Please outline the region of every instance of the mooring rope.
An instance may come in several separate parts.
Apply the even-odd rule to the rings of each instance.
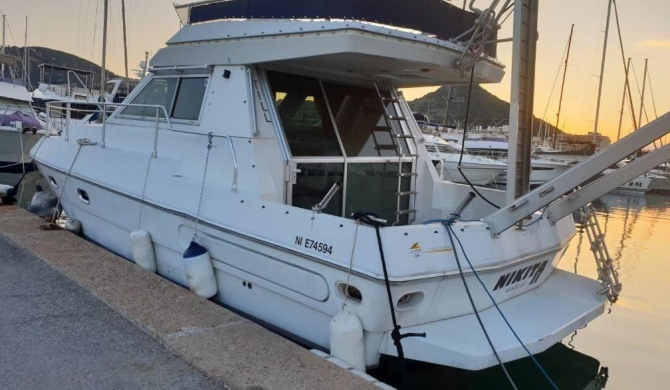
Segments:
[[[208,166],[209,159],[211,150],[213,147],[213,133],[209,131],[208,136],[208,140],[206,157],[204,170],[203,175],[199,200],[195,222],[194,227],[194,233],[192,237],[192,241],[195,242],[198,237],[198,232],[200,220],[200,214],[204,191]]]
[[[532,354],[520,338],[504,314],[475,269],[466,253],[462,243],[456,234],[453,230],[452,226],[458,215],[453,215],[448,219],[439,221],[445,226],[453,249],[460,275],[465,287],[473,309],[481,326],[494,353],[512,386],[516,388],[500,359],[486,331],[470,294],[462,269],[458,255],[457,249],[454,242],[454,237],[458,244],[462,253],[474,275],[484,290],[498,312],[516,339],[545,378],[552,388],[558,390],[559,388]]]
[[[400,334],[401,327],[397,322],[394,305],[387,268],[380,232],[380,228],[385,225],[386,221],[379,218],[376,214],[372,213],[356,212],[352,218],[375,228],[377,240],[381,261],[387,295],[393,327],[391,334],[392,339],[396,348],[401,367],[400,374],[402,383],[404,379],[405,369],[405,364],[404,351],[402,345],[402,339],[409,337],[426,337],[426,333],[410,333]]]

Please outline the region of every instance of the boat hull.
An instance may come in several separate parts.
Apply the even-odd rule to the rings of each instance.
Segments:
[[[30,163],[32,160],[29,153],[31,148],[35,145],[42,135],[28,131],[24,133],[13,129],[6,129],[0,128],[0,172],[18,173],[31,167]]]
[[[349,277],[347,270],[281,246],[210,223],[204,222],[199,225],[198,241],[209,250],[214,265],[218,288],[215,299],[299,341],[325,350],[329,349],[329,324],[333,316],[339,312],[344,301],[340,284],[349,278],[352,284],[360,287],[366,297],[363,302],[347,301],[351,311],[359,316],[364,326],[366,361],[368,368],[377,365],[381,354],[394,354],[383,342],[390,336],[391,322],[383,280],[354,272]],[[61,202],[69,216],[81,222],[86,237],[127,259],[132,259],[129,238],[130,232],[141,226],[151,233],[159,274],[181,285],[186,285],[182,254],[194,235],[194,218],[180,211],[148,203],[72,174],[65,182],[66,173],[37,162],[40,171],[51,185],[54,192],[63,194]],[[405,329],[433,322],[426,319],[436,315],[446,325],[462,316],[473,314],[458,272],[437,276],[429,276],[391,282],[393,296],[397,298],[409,293],[421,292],[422,296],[417,305],[396,309],[399,322]],[[569,241],[570,235],[561,245],[510,263],[480,269],[480,276],[494,291],[498,302],[514,301],[524,295],[534,296],[534,290],[556,275],[555,268]],[[491,355],[483,359],[474,355],[464,359],[449,361],[449,365],[460,368],[481,369],[492,365]],[[562,329],[573,331],[593,316],[593,310],[576,316],[572,313],[557,320],[563,324]],[[561,339],[563,332],[549,334],[528,346],[535,352],[540,352]],[[475,303],[480,310],[490,307],[493,303],[479,290]],[[447,354],[454,348],[436,335],[428,338]],[[445,364],[442,360],[436,360],[431,356],[412,352],[410,358],[434,363]],[[465,277],[469,286],[475,286],[478,280],[468,271]],[[465,251],[476,257],[472,243],[468,242]],[[518,358],[517,354],[508,354],[510,360]],[[519,281],[511,283],[517,272]],[[67,188],[57,188],[62,182]],[[477,335],[481,331],[469,329]],[[535,321],[529,317],[525,321]]]

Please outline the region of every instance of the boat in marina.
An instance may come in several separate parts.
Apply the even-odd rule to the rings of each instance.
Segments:
[[[531,159],[531,171],[530,182],[532,186],[536,186],[548,182],[572,167],[577,162],[568,162],[561,159],[551,158],[546,158],[532,154]],[[482,136],[480,137],[469,138],[465,140],[464,145],[472,154],[498,159],[501,161],[506,162],[509,145],[507,139],[499,136]],[[506,176],[502,176],[500,180],[506,183]]]
[[[36,109],[41,113],[46,114],[47,103],[52,110],[49,114],[49,130],[60,133],[66,125],[65,121],[78,122],[76,121],[87,122],[100,119],[100,107],[92,104],[103,100],[107,102],[122,102],[137,84],[138,80],[127,80],[123,78],[114,78],[105,82],[105,89],[102,94],[99,88],[95,89],[96,79],[95,72],[50,64],[40,64],[40,82],[35,90],[31,93]],[[75,109],[70,111],[70,116],[66,118],[65,111],[68,106]]]
[[[615,189],[616,192],[627,193],[638,195],[643,195],[646,193],[656,189],[664,189],[670,187],[668,186],[669,178],[660,174],[659,169],[652,169],[623,184]],[[625,166],[633,160],[631,159],[626,159],[616,164],[617,169]],[[605,176],[614,172],[616,168],[610,168],[602,172]]]
[[[535,200],[506,204],[504,191],[480,188],[442,180],[399,88],[462,83],[460,69],[444,66],[462,58],[468,48],[448,40],[473,26],[477,15],[442,2],[414,1],[424,17],[411,19],[404,9],[370,0],[331,2],[327,9],[293,7],[229,0],[176,6],[184,25],[152,59],[149,73],[122,103],[88,103],[115,110],[103,123],[67,123],[60,136],[44,138],[30,153],[69,217],[80,224],[82,234],[96,243],[167,278],[237,310],[294,339],[336,355],[338,322],[343,312],[358,328],[354,367],[375,367],[383,356],[394,356],[471,370],[482,369],[544,351],[603,313],[611,285],[555,268],[576,232],[570,210],[553,219],[538,210],[584,181],[540,191],[546,203],[520,216]],[[482,57],[472,66],[474,83],[499,82],[505,72],[502,64],[493,57]],[[200,278],[191,273],[196,260],[208,276]],[[489,332],[495,352],[481,332],[478,317]],[[133,244],[140,232],[144,241],[141,254]],[[590,197],[584,196],[566,208],[580,208]]]
[[[459,183],[465,183],[468,181],[473,184],[482,185],[486,185],[491,183],[495,184],[499,177],[505,174],[507,167],[505,163],[492,159],[480,156],[475,156],[465,151],[461,158],[461,152],[462,146],[458,145],[453,145],[439,137],[423,133],[424,145],[427,151],[431,156],[441,177],[447,180]]]
[[[29,154],[30,150],[44,133],[43,124],[38,119],[32,107],[30,94],[23,83],[12,78],[2,78],[0,82],[0,172],[20,172],[31,168],[27,165],[31,160]],[[18,63],[19,58],[6,54],[0,54],[0,62],[11,69]]]

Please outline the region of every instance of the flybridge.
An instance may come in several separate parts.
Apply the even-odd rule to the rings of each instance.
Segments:
[[[429,0],[312,0],[286,0],[279,2],[272,0],[215,0],[174,6],[183,24],[187,25],[226,19],[335,19],[364,21],[415,30],[445,40],[458,36],[473,26],[478,15],[459,8],[443,1]],[[495,46],[488,52],[495,58]],[[495,40],[495,32],[490,39]]]

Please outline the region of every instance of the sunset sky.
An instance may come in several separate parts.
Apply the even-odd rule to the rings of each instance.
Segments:
[[[585,133],[592,131],[595,114],[598,80],[608,0],[554,0],[540,2],[539,33],[536,84],[535,115],[554,123],[560,87],[559,67],[566,46],[571,24],[576,24],[564,95],[560,127],[572,133]],[[6,14],[10,29],[7,34],[6,44],[23,46],[25,15],[29,16],[29,46],[43,46],[69,52],[98,63],[101,57],[102,13],[102,0],[1,0],[0,12]],[[633,57],[633,67],[641,86],[645,58],[649,58],[649,70],[658,116],[670,110],[670,73],[666,70],[670,61],[670,24],[666,21],[670,13],[670,2],[666,0],[618,0],[618,6],[626,56]],[[129,63],[131,68],[137,68],[146,50],[154,54],[180,28],[179,21],[172,5],[175,0],[126,0],[128,32]],[[615,139],[619,120],[619,112],[623,89],[624,72],[613,13],[612,17],[605,72],[600,124],[600,131]],[[111,0],[108,39],[109,68],[117,74],[123,74],[123,49],[120,0]],[[484,86],[500,98],[509,100],[509,74],[501,84]],[[511,43],[499,44],[498,57],[504,63],[511,67]],[[644,101],[650,121],[655,117],[649,86]],[[499,33],[499,37],[511,37],[512,22],[510,17]],[[637,114],[640,99],[635,78],[632,76],[632,87]],[[406,90],[409,99],[421,96],[432,89]],[[632,125],[628,111],[625,113],[622,134],[628,134]],[[478,0],[474,5],[482,9],[489,4],[489,0]],[[549,96],[558,74],[558,79],[551,101]]]

